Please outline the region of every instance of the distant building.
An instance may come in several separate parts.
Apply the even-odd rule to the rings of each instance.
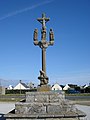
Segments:
[[[8,85],[10,86],[6,89],[11,90],[14,88],[12,85],[11,85]]]
[[[21,82],[21,79],[20,81],[14,88],[15,91],[16,89],[19,90],[23,90],[30,89],[26,84]]]
[[[69,87],[74,89],[76,89],[74,88],[78,86],[75,84],[68,84]]]
[[[57,83],[52,86],[52,90],[62,90],[62,87]]]
[[[70,87],[67,83],[63,89],[63,90],[67,90],[71,88]]]
[[[84,85],[83,87],[84,89],[88,87],[88,85]]]

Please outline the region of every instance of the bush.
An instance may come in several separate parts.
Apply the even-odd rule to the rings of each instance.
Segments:
[[[14,89],[10,90],[6,89],[5,92],[5,94],[25,94],[27,92],[33,92],[38,90],[35,88],[34,89],[24,90],[12,90]]]
[[[88,87],[85,88],[85,93],[90,93],[90,86]]]

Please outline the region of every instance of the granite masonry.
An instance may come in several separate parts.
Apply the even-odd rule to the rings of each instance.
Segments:
[[[59,91],[59,92],[50,91],[48,92],[27,92],[26,95],[26,100],[23,102],[19,102],[15,104],[15,109],[6,115],[5,116],[6,120],[20,120],[18,119],[27,120],[38,120],[36,119],[41,120],[84,120],[84,119],[86,115],[82,112],[76,108],[75,107],[71,102],[71,101],[66,100],[64,97],[64,93]]]

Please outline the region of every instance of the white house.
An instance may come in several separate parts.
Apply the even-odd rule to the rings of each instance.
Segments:
[[[87,88],[88,86],[89,85],[84,85],[84,88]]]
[[[23,90],[30,89],[26,84],[21,82],[21,79],[19,83],[20,84],[17,84],[14,88],[15,91],[16,89],[19,90]]]
[[[14,87],[12,85],[8,85],[10,86],[6,89],[12,90]]]
[[[70,87],[67,83],[63,89],[63,90],[67,90],[71,88]]]
[[[62,90],[62,87],[58,84],[57,83],[52,86],[52,90]]]

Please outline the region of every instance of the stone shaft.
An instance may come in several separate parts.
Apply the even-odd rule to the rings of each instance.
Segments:
[[[46,75],[46,50],[47,49],[42,49],[42,71],[44,71]]]

